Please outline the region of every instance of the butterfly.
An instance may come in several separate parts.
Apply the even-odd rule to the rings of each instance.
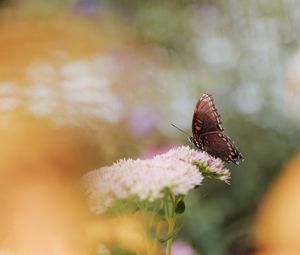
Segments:
[[[243,158],[242,154],[241,154],[228,136],[224,134],[224,130],[221,125],[222,121],[220,116],[215,106],[213,96],[205,92],[200,98],[197,103],[195,107],[192,123],[192,130],[193,136],[189,136],[189,139],[194,146],[198,149],[205,151],[212,156],[217,157],[221,159],[226,162],[232,162],[239,165]]]

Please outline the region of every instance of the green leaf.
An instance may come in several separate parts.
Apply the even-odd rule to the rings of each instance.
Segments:
[[[185,204],[183,200],[180,200],[177,204],[175,210],[176,213],[178,214],[182,214],[185,210]]]
[[[160,211],[157,212],[157,214],[161,216],[165,216],[165,210],[162,208],[158,210]]]

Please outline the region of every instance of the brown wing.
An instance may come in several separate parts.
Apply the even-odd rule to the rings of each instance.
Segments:
[[[222,121],[221,120],[220,115],[219,115],[215,106],[213,98],[210,94],[204,93],[198,101],[196,105],[193,117],[192,126],[193,137],[198,140],[199,140],[202,135],[208,132],[219,131],[223,131],[223,128],[221,126]]]
[[[203,146],[203,149],[211,155],[217,157],[221,158],[223,161],[230,162],[230,161],[238,165],[243,158],[242,154],[239,152],[237,148],[233,143],[230,138],[221,132],[213,132],[215,133],[210,133],[204,134],[201,138]]]

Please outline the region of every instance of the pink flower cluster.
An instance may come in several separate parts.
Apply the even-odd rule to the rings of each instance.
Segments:
[[[196,255],[196,253],[192,247],[186,242],[182,240],[177,240],[179,241],[174,242],[172,246],[172,255]]]
[[[229,170],[224,168],[223,162],[219,159],[216,159],[204,152],[191,149],[187,145],[172,149],[164,154],[157,155],[151,159],[147,159],[143,160],[139,159],[133,160],[134,159],[121,160],[111,166],[97,169],[88,173],[83,177],[84,183],[89,199],[90,209],[97,213],[103,212],[106,208],[110,206],[112,202],[118,199],[126,199],[131,197],[135,197],[142,201],[154,201],[163,197],[165,193],[164,191],[168,190],[174,195],[186,195],[192,189],[201,184],[204,177],[196,163],[200,163],[204,168],[206,172],[217,173],[224,181],[228,181],[230,174]]]

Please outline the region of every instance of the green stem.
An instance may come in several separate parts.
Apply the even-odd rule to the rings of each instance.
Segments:
[[[175,227],[174,220],[172,217],[168,222],[168,235],[172,233],[174,230],[174,225]],[[171,251],[173,239],[173,237],[172,237],[168,239],[167,242],[167,250],[166,255],[171,255]]]
[[[168,236],[173,234],[176,222],[176,213],[175,211],[176,207],[177,201],[176,197],[175,200],[172,194],[170,194],[171,206],[172,204],[171,212],[168,212],[168,217],[167,222],[168,220]],[[175,237],[171,236],[167,241],[167,246],[166,255],[171,255],[171,251],[173,239]]]

